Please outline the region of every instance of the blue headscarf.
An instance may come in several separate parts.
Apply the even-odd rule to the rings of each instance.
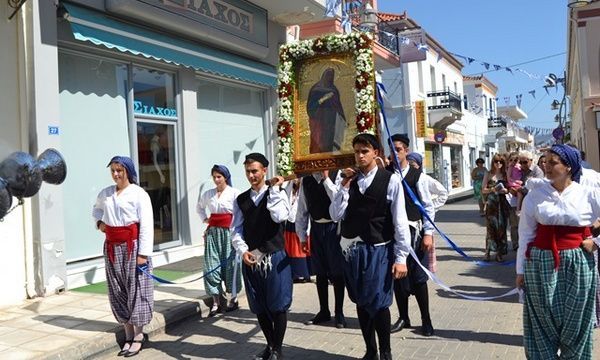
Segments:
[[[423,168],[422,167],[423,158],[421,154],[414,152],[410,152],[406,157],[407,160],[410,161],[415,161],[419,166],[419,168]]]
[[[579,182],[580,177],[582,172],[581,169],[581,156],[579,150],[568,145],[556,144],[551,147],[550,151],[558,155],[561,159],[567,166],[571,168],[571,179],[574,181]]]
[[[225,178],[227,185],[232,186],[231,176],[230,172],[227,167],[223,165],[219,165],[215,164],[211,170],[211,175],[213,171],[214,172],[218,172],[220,174]]]
[[[114,156],[110,161],[107,166],[108,168],[111,164],[116,163],[121,165],[126,169],[127,173],[128,179],[130,183],[137,184],[137,172],[136,172],[134,164],[131,158],[124,156]]]

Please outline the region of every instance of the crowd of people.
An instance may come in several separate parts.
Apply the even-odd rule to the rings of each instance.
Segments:
[[[255,314],[266,341],[265,347],[254,359],[281,359],[294,282],[308,282],[315,275],[319,310],[305,325],[318,325],[333,321],[337,328],[347,327],[343,308],[345,293],[354,304],[366,349],[363,359],[392,359],[390,335],[412,326],[408,310],[410,296],[414,295],[420,311],[422,336],[432,336],[435,332],[429,311],[428,276],[418,263],[435,273],[436,265],[433,225],[436,210],[445,203],[448,194],[444,186],[423,172],[423,157],[410,151],[408,135],[392,135],[393,154],[386,159],[379,140],[371,134],[359,134],[352,141],[356,167],[332,171],[320,171],[286,183],[281,176],[267,180],[269,162],[263,154],[253,153],[245,156],[244,169],[250,188],[243,192],[232,187],[230,170],[220,164],[210,169],[215,187],[199,195],[197,210],[200,220],[207,224],[205,239],[205,290],[214,300],[208,316],[239,309],[237,294],[244,286],[250,309]],[[600,225],[600,174],[583,168],[580,152],[569,145],[554,145],[536,163],[533,154],[526,151],[492,156],[490,170],[484,168],[484,159],[478,159],[471,175],[480,212],[486,219],[485,259],[502,262],[508,251],[509,225],[512,249],[517,252],[516,286],[524,291],[524,348],[529,359],[566,358],[591,359],[592,327],[599,324],[598,265],[592,253],[597,250],[592,234]],[[93,210],[96,227],[106,235],[104,250],[110,302],[115,319],[124,326],[125,342],[118,355],[129,357],[139,354],[145,339],[142,327],[151,321],[153,308],[153,285],[150,277],[153,231],[152,208],[148,195],[138,184],[131,158],[116,156],[108,164],[115,185],[101,191]],[[398,308],[399,318],[393,324],[389,308],[395,300]],[[333,317],[329,307],[329,284],[333,287],[334,302]],[[221,297],[228,299],[226,308],[221,309]]]

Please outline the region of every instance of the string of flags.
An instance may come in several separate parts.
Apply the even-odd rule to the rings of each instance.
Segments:
[[[525,130],[531,134],[535,136],[540,136],[551,135],[554,129],[552,128],[542,128],[529,126],[525,126],[524,129]]]

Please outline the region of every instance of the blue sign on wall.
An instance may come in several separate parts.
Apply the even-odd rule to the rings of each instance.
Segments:
[[[51,135],[58,135],[59,133],[59,127],[57,126],[48,126],[48,134]]]

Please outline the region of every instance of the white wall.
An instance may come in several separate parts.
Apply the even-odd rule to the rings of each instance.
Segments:
[[[19,56],[19,27],[20,15],[10,21],[8,17],[12,12],[12,8],[8,7],[6,2],[1,2],[0,7],[0,48],[0,78],[2,82],[0,89],[0,109],[2,109],[2,116],[0,120],[0,161],[4,160],[9,154],[15,151],[26,151],[27,141],[22,141],[21,128],[22,130],[20,103],[19,68],[18,62]],[[0,307],[19,302],[26,297],[25,286],[25,236],[24,215],[29,211],[29,206],[19,208],[4,217],[4,221],[0,222],[0,238],[2,242],[2,251],[0,251],[0,274],[4,274],[2,281],[2,291],[0,291]],[[18,201],[13,197],[13,205]]]

